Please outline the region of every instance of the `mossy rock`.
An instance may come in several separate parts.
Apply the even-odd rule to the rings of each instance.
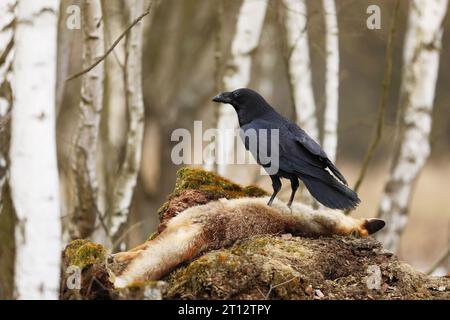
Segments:
[[[243,187],[214,173],[197,168],[184,167],[178,170],[176,184],[174,190],[168,197],[168,201],[162,205],[158,211],[161,223],[159,230],[160,233],[165,227],[166,223],[180,212],[192,206],[205,204],[209,202],[223,198],[230,199],[246,197],[257,197],[268,196],[267,192],[256,186],[252,185]]]
[[[178,194],[181,191],[188,189],[202,190],[216,197],[218,196],[228,198],[251,197],[267,196],[267,192],[255,186],[251,186],[243,187],[235,183],[212,172],[206,171],[201,169],[185,167],[178,170],[177,175],[177,179],[174,191],[174,195]]]
[[[163,281],[147,281],[147,282],[136,284],[127,288],[119,289],[114,290],[112,294],[112,298],[116,300],[161,300],[165,294],[167,283]]]
[[[394,255],[383,250],[379,242],[371,238],[336,237],[308,238],[295,237],[289,234],[284,235],[258,236],[237,242],[233,246],[205,253],[196,259],[177,268],[160,281],[150,281],[134,285],[124,289],[114,289],[110,283],[104,259],[88,258],[81,265],[93,264],[83,269],[81,290],[76,291],[63,288],[61,299],[259,299],[298,299],[302,300],[323,299],[376,299],[450,299],[450,278],[428,276],[397,260]],[[100,246],[85,240],[75,240],[67,248],[65,252],[66,259],[84,256],[86,252],[91,252],[91,248]],[[370,266],[378,266],[380,273],[378,288],[369,288]]]
[[[61,284],[60,299],[69,300],[83,300],[112,299],[112,285],[109,280],[109,276],[106,267],[107,252],[106,248],[99,244],[94,243],[88,240],[80,239],[72,241],[68,244],[63,252],[63,266]],[[67,272],[68,268],[74,266],[80,268],[81,272],[81,288],[71,288],[67,283],[72,283],[73,279],[68,279],[73,277],[74,272]]]
[[[189,264],[173,272],[168,277],[167,299],[380,299],[450,299],[450,279],[443,277],[433,277],[427,276],[398,261],[396,257],[382,249],[380,243],[370,238],[359,239],[351,237],[339,237],[311,239],[283,235],[281,236],[260,236],[236,243],[232,247],[210,252],[200,257]],[[370,288],[367,283],[372,267],[380,268],[379,288]]]
[[[81,239],[77,239],[69,243],[64,252],[64,258],[66,265],[72,265],[80,267],[82,269],[95,264],[99,264],[104,262],[106,258],[107,252],[105,248],[102,245],[94,243],[88,240]]]

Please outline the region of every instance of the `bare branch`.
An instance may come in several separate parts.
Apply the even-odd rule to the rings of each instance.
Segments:
[[[428,270],[426,273],[429,275],[431,275],[444,261],[450,257],[450,246],[448,246],[448,247],[444,253],[436,260]]]
[[[92,64],[81,71],[67,78],[66,81],[69,81],[79,77],[84,74],[87,73],[93,69],[105,59],[114,49],[119,43],[128,33],[132,28],[136,25],[146,16],[150,13],[153,2],[152,0],[146,11],[136,18],[122,33],[113,43],[109,49],[99,58],[93,63]]]
[[[383,132],[385,112],[387,102],[389,94],[392,72],[393,48],[393,43],[396,31],[400,2],[400,0],[397,0],[394,11],[391,18],[390,29],[387,41],[384,78],[382,84],[382,93],[379,101],[377,122],[376,126],[376,130],[372,140],[365,155],[361,169],[353,190],[358,191],[364,179],[370,162],[373,156],[375,150],[381,140]]]
[[[285,285],[293,281],[299,277],[297,276],[294,277],[288,280],[283,282],[276,285],[271,285],[268,292],[267,293],[264,298],[265,298],[265,300],[269,299],[270,295],[273,290],[277,288]]]

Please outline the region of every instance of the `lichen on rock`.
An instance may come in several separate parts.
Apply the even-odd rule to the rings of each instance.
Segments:
[[[112,285],[109,280],[108,272],[106,267],[107,251],[105,247],[84,239],[77,239],[72,241],[68,244],[63,252],[62,275],[60,298],[67,300],[78,300],[83,299],[87,300],[98,299],[108,299],[111,297]],[[71,278],[79,276],[81,276],[79,289],[75,284]],[[73,287],[67,284],[72,283]]]

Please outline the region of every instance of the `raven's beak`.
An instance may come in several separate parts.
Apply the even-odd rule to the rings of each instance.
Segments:
[[[223,93],[216,95],[212,100],[212,101],[220,103],[230,103],[232,102],[231,93],[229,92],[223,92]]]

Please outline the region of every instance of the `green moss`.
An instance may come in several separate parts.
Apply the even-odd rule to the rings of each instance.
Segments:
[[[73,241],[66,247],[65,252],[65,258],[68,265],[74,265],[82,268],[99,263],[103,263],[106,257],[106,249],[102,245],[91,242],[87,240],[79,239]]]
[[[250,186],[246,186],[243,191],[244,191],[245,194],[250,197],[261,197],[269,195],[267,192],[258,187],[253,185],[248,185]]]
[[[298,261],[309,256],[309,250],[296,241],[291,241],[269,236],[261,236],[242,241],[227,249],[223,249],[209,253],[192,262],[187,266],[179,269],[171,274],[169,278],[169,287],[168,298],[188,298],[193,296],[197,298],[228,299],[240,294],[244,298],[252,297],[258,299],[264,298],[260,291],[265,294],[270,291],[270,297],[279,299],[288,298],[306,298],[303,285],[299,284],[304,275],[291,266],[290,262]],[[277,287],[278,284],[284,284]]]
[[[170,196],[169,194],[169,200],[175,197],[185,190],[192,189],[204,192],[209,199],[213,200],[223,198],[231,199],[245,197],[255,197],[268,196],[267,192],[256,186],[249,186],[243,187],[224,178],[214,173],[197,168],[184,167],[178,170],[176,184],[174,190]],[[158,211],[159,216],[168,209],[169,203],[167,202],[162,205]]]
[[[175,193],[185,189],[192,189],[201,190],[206,188],[208,190],[216,189],[230,191],[240,191],[242,188],[238,185],[211,172],[206,171],[201,169],[185,167],[178,170],[177,175],[177,179],[175,189]]]
[[[157,210],[158,217],[161,219],[163,214],[169,207],[169,201],[167,201]],[[170,200],[171,196],[169,196],[169,200]]]

